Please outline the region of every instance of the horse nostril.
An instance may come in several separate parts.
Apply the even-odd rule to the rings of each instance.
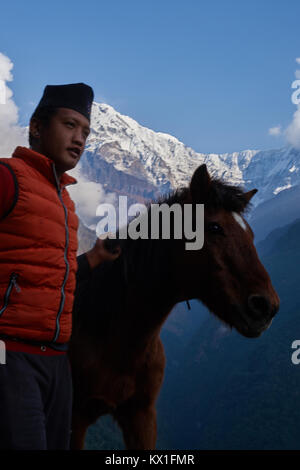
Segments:
[[[261,315],[265,315],[270,313],[270,303],[266,297],[259,295],[251,295],[248,299],[248,305],[252,313],[253,313],[259,316]]]

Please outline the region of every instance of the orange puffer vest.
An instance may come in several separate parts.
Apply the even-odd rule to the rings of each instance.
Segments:
[[[72,323],[72,310],[76,280],[77,260],[76,261],[78,219],[75,213],[75,206],[64,186],[76,183],[76,179],[64,173],[59,182],[53,161],[43,155],[24,147],[17,147],[11,158],[0,158],[0,162],[11,168],[16,176],[17,187],[14,208],[0,223],[0,333],[19,339],[38,341],[45,343],[66,343],[70,339]]]

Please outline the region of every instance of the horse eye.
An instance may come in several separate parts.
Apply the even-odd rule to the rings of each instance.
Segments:
[[[208,230],[212,233],[220,234],[224,234],[224,231],[222,227],[216,222],[212,222],[208,224]]]

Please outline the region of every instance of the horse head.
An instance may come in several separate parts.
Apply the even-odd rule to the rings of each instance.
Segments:
[[[181,256],[176,256],[177,262],[176,271],[178,290],[181,300],[196,298],[200,300],[220,319],[246,337],[256,337],[269,327],[275,314],[279,308],[279,298],[272,285],[269,275],[259,259],[258,255],[253,242],[254,234],[243,214],[257,189],[245,192],[239,187],[231,186],[210,176],[205,165],[201,165],[195,172],[191,180],[185,203],[198,204],[204,204],[204,242],[202,248],[195,251],[181,250]]]

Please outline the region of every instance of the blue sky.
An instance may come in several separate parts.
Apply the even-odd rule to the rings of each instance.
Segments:
[[[13,81],[8,84],[14,93],[14,100],[19,108],[21,125],[26,125],[35,105],[39,100],[46,84],[85,82],[94,88],[96,101],[109,103],[122,113],[130,116],[143,125],[155,130],[172,134],[197,151],[222,153],[249,149],[264,149],[282,147],[285,143],[283,136],[270,136],[267,129],[280,125],[284,128],[290,123],[297,108],[291,101],[291,83],[295,80],[296,58],[300,56],[300,34],[299,30],[300,4],[299,0],[209,0],[147,0],[107,1],[95,0],[75,1],[63,0],[49,2],[12,0],[1,5],[0,26],[0,51],[13,61]]]

